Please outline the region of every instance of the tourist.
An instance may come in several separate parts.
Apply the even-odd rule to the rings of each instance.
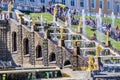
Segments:
[[[45,12],[45,6],[43,4],[42,8],[42,12]]]

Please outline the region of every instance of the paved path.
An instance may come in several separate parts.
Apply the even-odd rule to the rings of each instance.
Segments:
[[[89,79],[90,80],[90,72],[84,71],[74,71],[70,68],[64,68],[60,70],[62,71],[60,72],[65,73],[71,77],[69,79],[67,78],[63,78],[62,80],[88,80]],[[41,68],[45,66],[42,65],[34,65],[36,66],[28,64],[24,64],[24,68],[38,68],[42,67]],[[56,67],[58,66],[54,66],[52,67]],[[59,80],[59,79],[58,78],[58,80]]]
[[[68,68],[64,68],[63,70],[62,68],[62,72],[70,75],[72,79],[73,78],[75,80],[89,80],[87,79],[91,80],[93,79],[90,79],[90,72],[84,71],[73,71],[72,69]]]

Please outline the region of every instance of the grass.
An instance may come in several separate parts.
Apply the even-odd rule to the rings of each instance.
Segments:
[[[91,37],[90,36],[93,34],[93,30],[92,32],[90,27],[86,27],[85,31],[87,36]]]
[[[50,14],[46,12],[44,13],[34,13],[26,14],[26,16],[29,16],[36,19],[39,17],[41,17],[42,14],[43,21],[46,20],[49,22],[53,21],[53,16]]]
[[[74,15],[75,20],[76,19],[81,17],[78,15]]]
[[[43,20],[45,20],[45,18],[48,22],[52,22],[53,20],[53,16],[51,14],[47,13],[31,13],[29,14],[25,14],[28,16],[36,18],[39,16],[40,18],[41,14],[43,16]],[[120,45],[117,44],[120,44],[120,42],[114,40],[110,38],[109,40],[111,41],[112,46],[118,50],[120,50]],[[92,32],[90,27],[86,27],[85,30],[87,36],[89,37],[93,34],[93,30]],[[103,18],[103,22],[113,23],[111,22],[113,21],[109,18]],[[120,19],[115,19],[115,26],[118,25],[120,30]],[[77,30],[78,25],[72,25],[72,28]],[[105,42],[106,41],[106,37],[103,33],[103,37],[102,41]],[[81,16],[75,15],[75,18],[79,18]],[[63,24],[64,24],[64,22],[60,20],[60,23]],[[95,17],[90,17],[93,19],[95,19]],[[89,16],[86,16],[86,18],[89,18]]]
[[[78,26],[76,25],[72,25],[73,30],[74,29],[77,29]]]
[[[113,25],[117,26],[117,24],[120,30],[120,19],[115,19],[115,24]],[[112,24],[112,20],[109,18],[103,18],[103,22],[107,22]]]
[[[91,31],[91,28],[87,26],[86,28],[85,26],[85,31],[88,37],[91,37],[89,36],[93,34],[93,31]],[[78,26],[79,25],[72,25],[72,28],[77,30]]]
[[[110,39],[112,45],[115,49],[120,50],[120,44],[119,46],[120,42],[118,42],[114,40],[112,40]]]
[[[50,14],[46,12],[44,13],[34,13],[26,14],[24,15],[29,16],[36,19],[42,15],[43,21],[46,20],[50,23],[53,21],[53,16]],[[59,20],[60,24],[62,24],[63,26],[64,22],[63,21]]]
[[[120,42],[118,41],[113,40],[115,39],[109,38],[109,40],[110,40],[112,45],[115,49],[120,50],[120,45],[117,44],[120,44]],[[105,42],[106,42],[106,35],[103,35],[103,37],[102,41]]]

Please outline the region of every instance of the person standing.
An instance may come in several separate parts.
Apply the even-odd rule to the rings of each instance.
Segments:
[[[43,4],[42,8],[42,12],[45,12],[45,6]]]

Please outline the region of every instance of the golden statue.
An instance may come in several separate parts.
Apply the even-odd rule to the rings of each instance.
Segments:
[[[60,28],[60,40],[63,40],[63,28]]]
[[[11,13],[12,7],[12,5],[11,0],[8,5],[8,13]]]
[[[55,17],[57,13],[57,9],[55,4],[53,15],[54,14]]]
[[[78,46],[78,41],[72,41],[72,45],[75,47]],[[80,45],[80,42],[79,43]]]
[[[96,51],[96,57],[98,57],[100,52],[102,49],[103,48],[99,45],[98,44]]]
[[[34,32],[35,20],[36,19],[32,19],[32,21],[31,32]]]
[[[62,33],[64,33],[64,29],[62,28],[60,28],[60,39],[58,44],[61,48],[62,47],[62,43],[64,34]]]
[[[109,45],[108,43],[109,39],[109,29],[106,34],[106,44],[105,44],[107,48]]]
[[[60,7],[64,9],[65,7],[66,9],[66,6],[62,4],[58,4]]]
[[[88,65],[88,69],[86,70],[90,71],[95,70],[97,69],[95,63],[94,58],[92,56],[88,56],[88,60],[89,64]]]
[[[32,19],[32,26],[35,26],[35,19]]]
[[[80,17],[78,28],[78,33],[81,33],[82,25],[82,17]]]

